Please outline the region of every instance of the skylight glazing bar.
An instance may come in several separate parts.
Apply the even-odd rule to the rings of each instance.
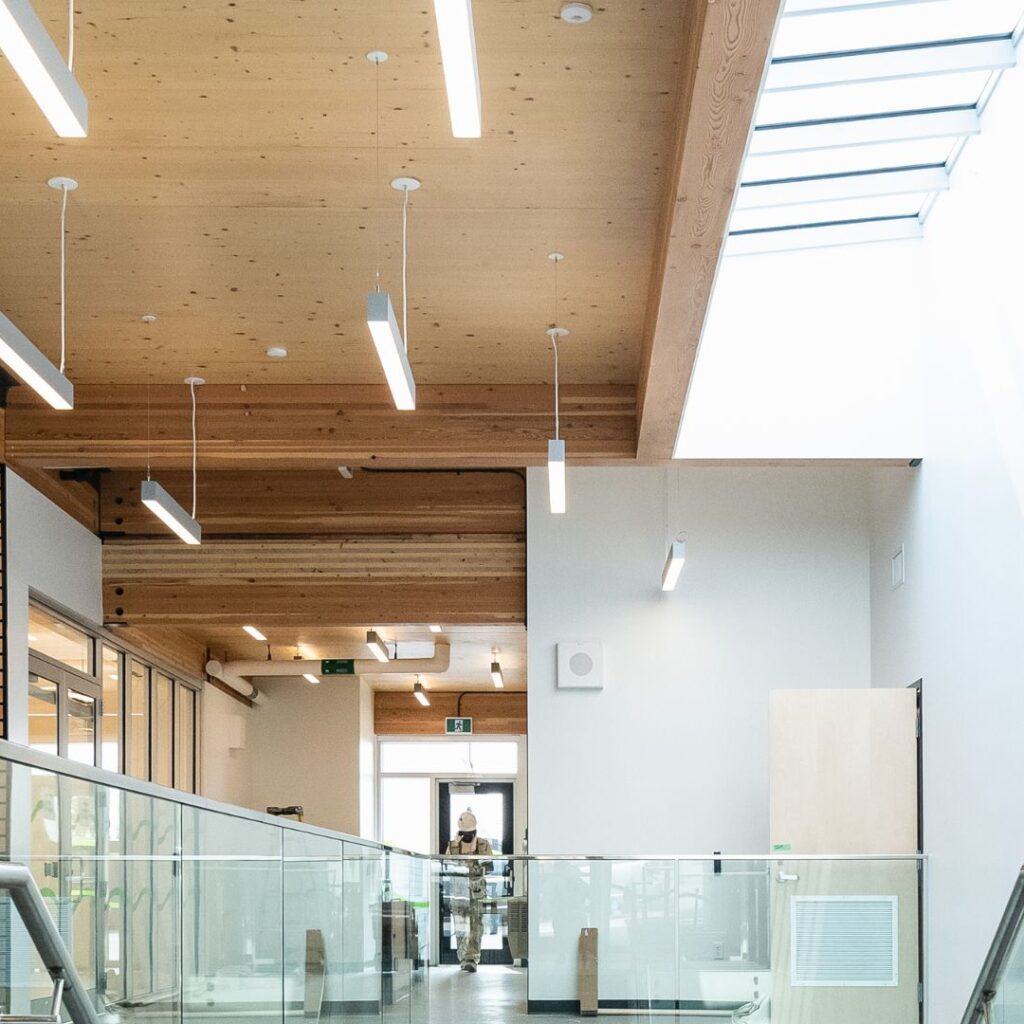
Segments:
[[[880,197],[914,193],[945,191],[949,188],[949,177],[944,164],[927,166],[877,170],[742,183],[737,197],[736,210],[744,210],[866,197]]]
[[[810,121],[755,126],[749,151],[752,155],[838,148],[901,140],[954,137],[978,134],[981,128],[975,107],[966,106],[896,112]]]
[[[772,59],[765,85],[765,93],[807,88],[822,88],[854,82],[879,81],[971,71],[1005,69],[1016,65],[1016,51],[1010,34],[997,36],[939,41],[830,53],[812,54]]]
[[[922,223],[916,215],[886,218],[868,218],[854,221],[830,223],[789,228],[732,233],[727,238],[725,252],[727,256],[753,255],[774,252],[849,245],[870,242],[921,238],[923,234]]]

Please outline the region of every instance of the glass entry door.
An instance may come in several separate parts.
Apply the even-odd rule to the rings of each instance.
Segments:
[[[438,786],[438,831],[441,853],[446,852],[449,840],[456,837],[458,817],[465,811],[472,811],[478,822],[478,837],[489,840],[495,855],[492,867],[486,878],[486,892],[482,908],[481,964],[512,964],[507,938],[508,897],[513,893],[513,861],[501,859],[500,854],[512,854],[514,830],[514,782],[473,782],[439,781]],[[440,940],[440,962],[445,965],[458,963],[456,926],[452,915],[450,899],[444,898],[446,889],[450,889],[458,869],[445,866],[442,870],[442,912],[439,916]]]

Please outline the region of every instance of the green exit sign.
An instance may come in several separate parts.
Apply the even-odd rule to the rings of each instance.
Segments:
[[[320,663],[320,675],[355,675],[354,663],[354,659],[335,659],[333,660],[322,660]]]
[[[473,719],[466,717],[447,717],[445,720],[445,730],[446,734],[472,734],[473,730]]]

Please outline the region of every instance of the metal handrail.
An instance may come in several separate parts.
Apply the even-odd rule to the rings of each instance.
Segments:
[[[48,911],[29,869],[21,864],[0,862],[0,890],[7,890],[50,977],[54,983],[54,993],[49,1017],[0,1016],[0,1021],[59,1020],[59,1011],[62,1001],[75,1024],[101,1024],[67,949]]]
[[[962,1024],[987,1024],[991,1019],[991,1004],[998,992],[999,985],[1007,967],[1024,919],[1024,866],[1018,875],[998,928],[962,1020]]]

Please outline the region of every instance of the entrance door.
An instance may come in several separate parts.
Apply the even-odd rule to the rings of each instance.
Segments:
[[[468,782],[440,781],[438,785],[438,831],[441,853],[445,852],[450,839],[456,837],[458,817],[465,811],[471,810],[478,820],[478,837],[488,839],[496,855],[512,853],[514,830],[513,810],[514,782]],[[484,902],[481,953],[481,964],[512,964],[507,938],[507,900],[513,891],[513,861],[500,859],[496,856],[491,873],[487,877],[487,894]],[[455,928],[447,901],[442,900],[443,913],[439,915],[440,941],[440,963],[445,964],[458,963]],[[442,875],[442,889],[446,881]]]

